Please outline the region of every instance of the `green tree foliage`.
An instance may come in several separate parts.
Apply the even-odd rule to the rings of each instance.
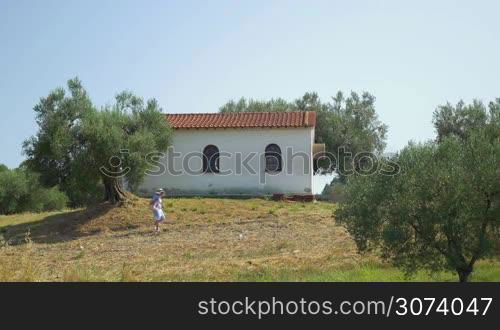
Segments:
[[[81,128],[84,118],[93,111],[92,103],[78,78],[68,81],[69,96],[63,88],[59,88],[49,93],[47,97],[41,99],[34,109],[39,130],[36,135],[24,142],[23,150],[27,157],[24,166],[40,175],[40,180],[43,186],[50,187],[58,185],[69,197],[73,206],[82,206],[96,201],[96,196],[91,195],[98,191],[102,191],[99,179],[87,174],[87,169],[89,165],[75,160],[81,156],[81,150],[85,141],[81,132]]]
[[[352,157],[360,152],[370,152],[381,153],[385,147],[385,142],[387,130],[387,126],[379,121],[375,108],[375,97],[366,92],[359,95],[353,91],[348,97],[339,91],[331,102],[323,103],[317,93],[307,93],[302,97],[292,102],[288,102],[280,98],[267,101],[249,100],[242,98],[238,101],[229,101],[218,110],[223,113],[228,112],[265,112],[314,111],[317,115],[315,134],[316,143],[325,143],[327,151],[330,157],[330,161],[320,165],[326,173],[336,170],[342,181],[345,181],[345,173],[352,169]]]
[[[394,176],[375,175],[350,177],[346,189],[346,200],[335,213],[336,219],[345,226],[354,238],[360,251],[377,250],[383,257],[410,274],[420,269],[435,271],[446,269],[456,271],[460,281],[468,281],[476,261],[494,252],[494,244],[499,238],[500,212],[500,126],[490,124],[470,131],[466,140],[454,135],[443,138],[440,143],[410,144],[392,159],[402,167],[402,173]]]
[[[114,203],[127,198],[122,186],[122,179],[125,173],[127,181],[132,188],[137,186],[145,176],[145,172],[150,166],[146,159],[146,155],[152,152],[161,152],[166,150],[170,142],[171,130],[156,100],[152,99],[146,102],[129,92],[123,92],[117,95],[115,104],[98,109],[92,103],[80,81],[76,78],[68,82],[69,95],[62,89],[57,89],[41,100],[35,108],[39,129],[38,134],[24,143],[24,151],[28,158],[25,163],[28,168],[40,173],[42,183],[49,187],[59,184],[62,190],[68,193],[73,205],[85,205],[104,195],[104,200]]]
[[[433,123],[437,133],[437,141],[439,142],[449,136],[456,136],[462,139],[466,139],[470,132],[482,127],[490,123],[500,123],[500,97],[489,103],[488,108],[480,101],[474,99],[473,103],[468,105],[461,101],[455,106],[449,103],[438,107],[433,114]]]
[[[330,183],[325,185],[323,189],[321,194],[323,198],[326,198],[332,201],[339,202],[343,201],[345,197],[345,193],[346,183],[342,182],[342,180],[338,177],[333,179]]]
[[[3,164],[0,164],[0,173],[5,171],[9,170],[7,166]]]
[[[0,173],[0,214],[9,214],[19,212],[22,203],[21,199],[27,195],[28,188],[28,184],[25,177],[22,174],[15,171],[5,170]]]
[[[57,210],[65,208],[68,202],[68,197],[56,187],[49,188],[45,188],[40,185],[38,175],[30,172],[25,169],[20,168],[14,170],[4,169],[0,171],[0,214],[9,214],[23,212],[37,212]]]

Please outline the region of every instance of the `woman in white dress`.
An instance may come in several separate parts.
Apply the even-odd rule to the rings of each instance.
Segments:
[[[155,225],[155,232],[159,233],[160,231],[160,225],[165,219],[165,215],[163,209],[162,202],[162,198],[164,195],[164,190],[162,189],[158,189],[160,190],[157,190],[151,201],[151,206],[153,213]]]

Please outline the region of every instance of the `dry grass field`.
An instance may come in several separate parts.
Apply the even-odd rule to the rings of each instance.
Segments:
[[[39,214],[24,214],[12,216],[0,216],[0,281],[402,281],[406,280],[427,281],[457,281],[453,273],[426,274],[421,272],[409,280],[399,271],[372,255],[359,255],[352,240],[343,228],[336,225],[332,215],[335,205],[324,202],[307,203],[287,202],[276,202],[260,199],[237,200],[233,199],[199,198],[165,199],[164,204],[170,221],[163,225],[161,234],[153,233],[152,216],[146,199],[135,198],[118,208],[105,204],[91,209]],[[478,262],[472,281],[498,281],[500,277],[500,260]]]

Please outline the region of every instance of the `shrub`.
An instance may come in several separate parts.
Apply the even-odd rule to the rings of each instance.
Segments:
[[[23,203],[23,199],[27,198],[28,188],[28,184],[27,179],[22,172],[9,170],[3,170],[0,174],[0,214],[9,214],[19,212],[20,207]]]
[[[56,187],[50,188],[45,188],[40,185],[38,179],[38,175],[32,173],[24,169],[6,170],[0,171],[0,214],[9,214],[23,212],[36,212],[57,210],[65,208],[68,202],[67,196]]]
[[[40,188],[30,194],[30,204],[27,211],[37,212],[59,210],[64,209],[67,205],[69,201],[68,197],[56,187],[50,188]]]
[[[331,183],[325,186],[321,194],[322,197],[332,201],[339,202],[344,201],[345,197],[345,193],[346,185],[340,179],[336,178],[334,179],[333,179]]]

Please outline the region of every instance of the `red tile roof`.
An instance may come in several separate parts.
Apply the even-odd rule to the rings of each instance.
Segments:
[[[316,112],[254,112],[232,113],[202,113],[180,114],[167,114],[166,116],[171,125],[174,129],[201,128],[273,128],[296,127],[314,127],[316,123]]]

